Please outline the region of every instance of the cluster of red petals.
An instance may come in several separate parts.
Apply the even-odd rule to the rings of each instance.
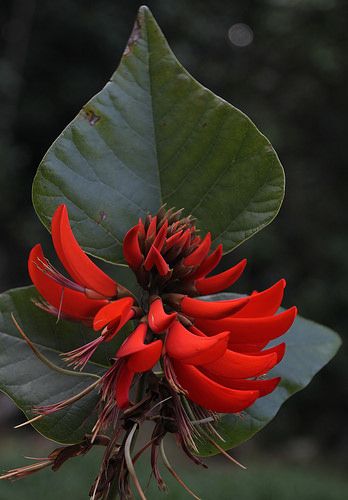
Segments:
[[[66,277],[56,270],[44,256],[40,245],[35,246],[30,253],[29,262],[30,277],[44,300],[37,305],[62,318],[79,321],[92,326],[99,335],[92,342],[66,354],[67,362],[82,369],[102,341],[110,341],[130,319],[135,321],[135,328],[115,354],[118,369],[114,398],[119,409],[130,405],[130,390],[136,374],[150,371],[159,362],[164,369],[164,377],[171,388],[186,395],[190,400],[206,409],[221,413],[238,413],[252,404],[256,399],[272,392],[279,382],[279,378],[262,378],[284,357],[285,343],[267,349],[268,342],[281,336],[291,327],[296,315],[296,307],[277,313],[282,301],[285,284],[284,279],[262,292],[254,292],[249,296],[231,300],[213,301],[203,300],[196,297],[218,293],[230,287],[241,276],[246,264],[244,260],[224,272],[209,276],[222,259],[222,245],[212,250],[210,232],[203,238],[198,236],[192,217],[181,218],[181,211],[161,209],[156,216],[148,216],[127,232],[123,245],[124,257],[145,292],[141,305],[128,290],[116,283],[92,262],[77,243],[70,226],[66,206],[60,205],[52,218],[52,239],[59,259],[70,277]]]

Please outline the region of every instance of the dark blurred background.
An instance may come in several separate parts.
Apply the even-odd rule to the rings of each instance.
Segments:
[[[249,115],[275,147],[285,168],[287,179],[286,198],[276,222],[233,252],[229,259],[234,262],[243,256],[248,256],[249,266],[240,291],[265,288],[280,277],[288,279],[286,305],[297,304],[302,315],[332,327],[344,337],[348,334],[347,302],[348,293],[347,174],[346,148],[347,144],[348,2],[344,0],[176,0],[171,1],[149,0],[149,4],[177,57],[196,79]],[[0,7],[0,198],[1,202],[0,291],[28,283],[26,257],[31,245],[49,238],[31,207],[31,183],[40,160],[51,143],[87,100],[103,86],[118,64],[140,3],[132,0],[62,0],[55,2],[40,0],[2,0]],[[266,455],[289,465],[319,466],[319,470],[343,471],[347,464],[348,430],[346,426],[348,403],[347,348],[344,344],[337,357],[320,373],[306,390],[288,402],[273,423],[239,453],[262,458]],[[7,436],[15,411],[5,398],[0,398],[1,436]]]

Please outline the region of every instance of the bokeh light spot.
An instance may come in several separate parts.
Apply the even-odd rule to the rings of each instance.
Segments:
[[[236,23],[229,28],[228,33],[228,37],[231,43],[236,46],[241,47],[245,47],[251,44],[253,40],[254,36],[252,29],[246,24],[242,23]]]

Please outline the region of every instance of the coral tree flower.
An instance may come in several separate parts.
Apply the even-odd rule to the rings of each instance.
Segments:
[[[73,366],[83,368],[101,343],[113,339],[126,323],[134,319],[138,325],[115,354],[115,360],[121,360],[114,396],[118,407],[125,408],[130,405],[129,392],[135,374],[151,371],[159,360],[164,368],[164,375],[171,388],[205,409],[221,413],[239,412],[251,405],[257,399],[273,391],[279,382],[280,378],[260,379],[282,360],[285,350],[284,343],[265,350],[269,342],[281,336],[291,327],[296,315],[296,307],[277,313],[282,301],[285,284],[284,279],[262,292],[253,292],[250,296],[229,300],[203,300],[196,297],[220,292],[234,284],[243,272],[246,264],[245,259],[226,271],[210,276],[222,257],[222,245],[211,250],[211,233],[202,238],[198,236],[192,217],[181,218],[181,211],[161,209],[157,215],[147,217],[129,230],[125,236],[123,245],[124,257],[149,298],[140,306],[130,292],[107,275],[81,249],[71,229],[66,206],[61,204],[55,212],[52,221],[52,238],[57,255],[70,278],[63,275],[53,267],[45,257],[39,244],[34,247],[29,255],[29,275],[44,300],[38,303],[40,307],[57,316],[91,325],[99,335],[92,342],[66,354],[65,359]]]
[[[71,229],[66,205],[60,205],[54,213],[51,230],[54,248],[68,276],[62,274],[46,259],[40,245],[36,245],[30,253],[28,265],[30,277],[42,297],[36,305],[61,319],[80,322],[94,328],[95,339],[64,355],[64,359],[75,368],[83,369],[101,343],[113,340],[127,324],[131,325],[131,332],[115,352],[110,367],[97,383],[92,384],[89,388],[99,387],[98,419],[93,430],[93,440],[100,430],[111,427],[117,440],[121,429],[150,418],[157,422],[150,443],[152,469],[160,487],[163,483],[157,465],[158,448],[166,432],[175,432],[184,452],[197,464],[196,441],[207,435],[220,437],[214,426],[219,413],[238,413],[252,405],[256,400],[272,392],[280,381],[279,377],[264,378],[268,372],[282,360],[285,352],[285,343],[268,347],[269,342],[279,338],[288,331],[294,321],[297,311],[295,307],[278,312],[284,295],[285,280],[281,280],[265,290],[229,300],[220,300],[218,294],[233,285],[242,274],[246,265],[245,259],[224,272],[212,274],[223,255],[222,244],[212,249],[211,235],[199,236],[192,216],[182,217],[182,210],[161,208],[156,216],[148,215],[128,231],[123,242],[124,257],[143,291],[139,301],[131,292],[104,273],[81,249]],[[71,399],[35,410],[42,415],[57,411],[71,404]],[[134,387],[146,386],[141,400],[133,401]],[[98,483],[110,475],[104,470],[96,483],[102,491],[107,490],[109,478],[103,486]],[[122,450],[109,448],[107,454],[117,456]],[[120,492],[128,491],[126,482],[120,482]],[[85,390],[73,400],[85,395]]]

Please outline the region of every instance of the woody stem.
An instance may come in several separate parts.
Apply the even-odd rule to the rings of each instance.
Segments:
[[[134,444],[135,439],[133,438],[137,430],[138,424],[135,424],[129,434],[129,437],[131,433],[131,438],[129,441],[128,454],[129,456],[127,457],[128,461],[127,466],[131,466],[131,471],[129,470],[139,495],[143,494],[139,483],[136,474],[133,476],[131,472],[134,468],[132,460],[130,456],[130,451]],[[105,500],[116,500],[118,497],[118,489],[119,477],[116,475],[112,482],[110,486],[109,492]],[[144,394],[146,383],[147,377],[146,373],[142,375],[138,383],[136,395],[136,403],[142,400]]]

